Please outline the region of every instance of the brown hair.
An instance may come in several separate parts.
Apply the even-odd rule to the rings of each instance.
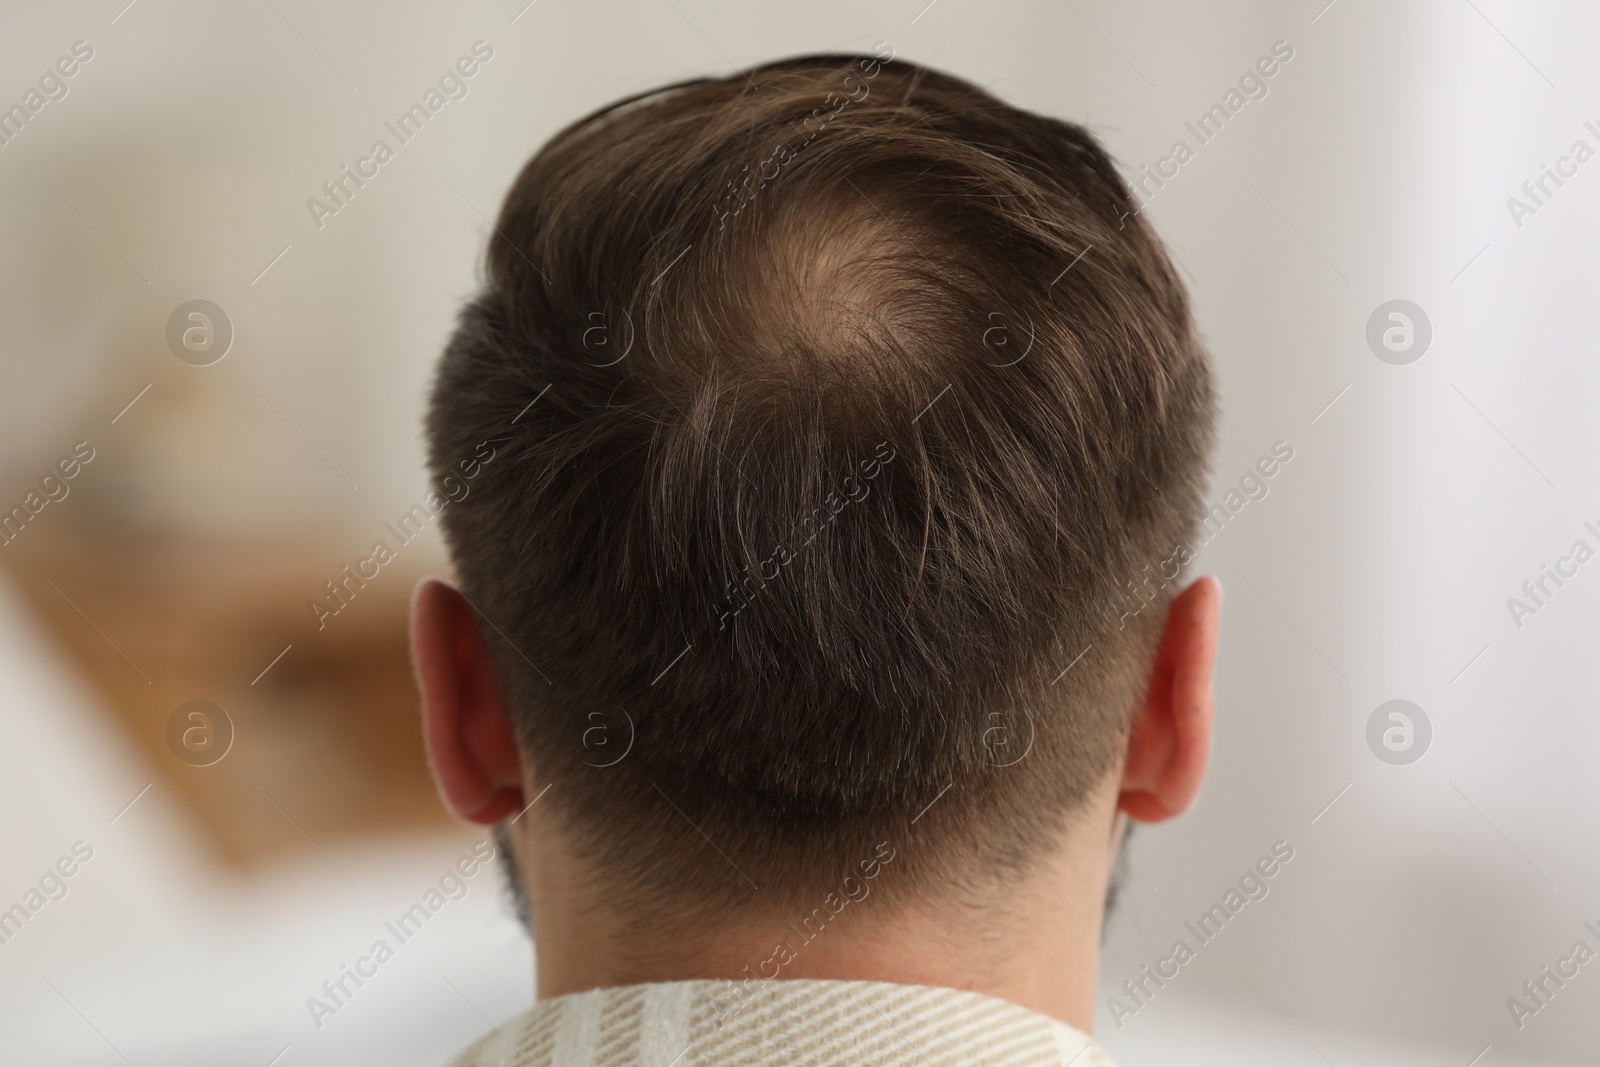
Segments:
[[[1174,269],[1103,150],[1083,127],[1012,108],[962,79],[879,56],[823,55],[781,61],[726,78],[686,82],[621,101],[564,129],[529,162],[509,192],[488,251],[486,289],[466,307],[441,363],[428,422],[433,470],[443,477],[488,436],[501,451],[443,522],[464,591],[479,610],[526,749],[573,841],[620,889],[648,888],[693,907],[818,892],[889,840],[901,890],[1023,865],[1115,761],[1143,691],[1162,612],[1128,613],[1121,595],[1151,562],[1169,558],[1196,526],[1214,416],[1210,371]]]

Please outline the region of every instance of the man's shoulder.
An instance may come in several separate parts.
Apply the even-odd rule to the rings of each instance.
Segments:
[[[1113,1067],[1111,1059],[1089,1036],[1058,1021],[1000,999],[956,989],[871,982],[789,979],[770,981],[685,981],[622,986],[544,1000],[486,1035],[451,1061],[450,1067],[712,1067],[805,1063],[823,1067],[848,1065],[1042,1067]]]

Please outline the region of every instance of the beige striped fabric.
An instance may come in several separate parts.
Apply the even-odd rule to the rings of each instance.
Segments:
[[[452,1060],[453,1067],[882,1067],[1115,1067],[1107,1054],[1086,1035],[1062,1023],[1003,1000],[961,990],[871,982],[794,979],[760,983],[752,993],[731,982],[691,981],[647,984],[592,991],[545,1000],[490,1033]]]

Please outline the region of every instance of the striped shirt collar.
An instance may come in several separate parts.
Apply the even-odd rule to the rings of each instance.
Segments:
[[[563,996],[540,1002],[479,1040],[451,1062],[451,1067],[747,1067],[803,1063],[817,1067],[880,1065],[898,1067],[1115,1067],[1109,1057],[1089,1036],[1054,1019],[991,996],[953,989],[871,982],[789,979],[761,983],[749,992],[738,983],[700,980],[632,985]]]

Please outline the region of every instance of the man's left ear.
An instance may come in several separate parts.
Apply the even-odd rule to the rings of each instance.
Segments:
[[[1211,576],[1196,580],[1171,602],[1147,688],[1146,697],[1130,733],[1117,808],[1138,822],[1156,823],[1184,813],[1197,797],[1209,759],[1214,713],[1212,678],[1220,625],[1221,585]]]
[[[425,742],[436,783],[447,806],[462,819],[479,824],[494,824],[523,808],[524,769],[505,700],[471,605],[454,587],[438,579],[427,578],[420,581],[413,593],[410,630],[413,664],[422,700]]]

